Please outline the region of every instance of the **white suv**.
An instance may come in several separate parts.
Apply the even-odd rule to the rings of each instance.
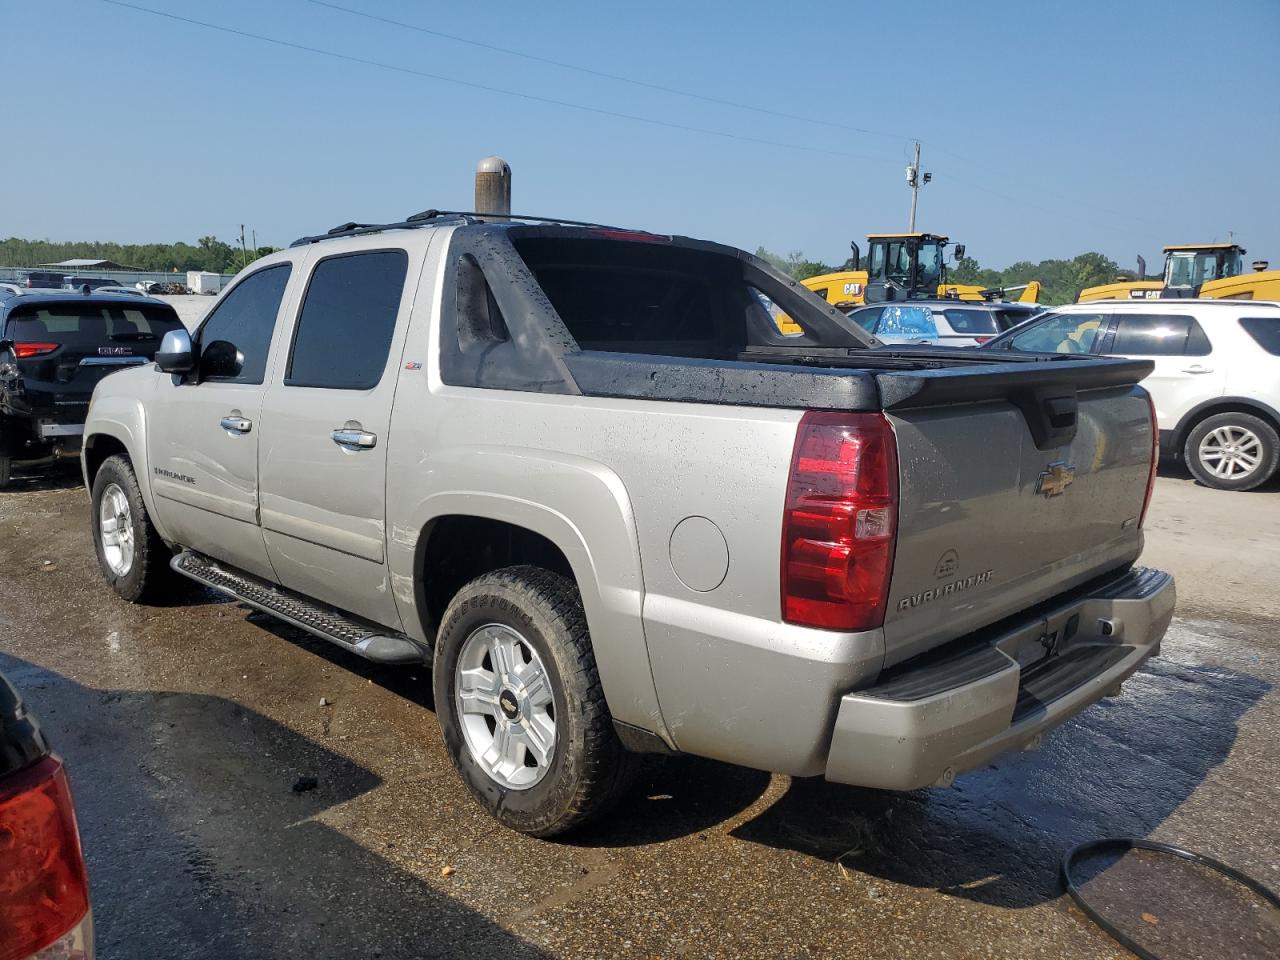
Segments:
[[[1163,451],[1181,456],[1194,476],[1204,484],[1224,490],[1249,490],[1265,482],[1275,473],[1280,457],[1280,303],[1238,300],[1169,299],[1154,301],[1095,301],[1054,308],[990,342],[984,349],[1009,349],[1066,354],[1100,354],[1153,360],[1156,369],[1143,383],[1154,399]]]

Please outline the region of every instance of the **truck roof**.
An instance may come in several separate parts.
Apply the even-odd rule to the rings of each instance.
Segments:
[[[1214,242],[1216,243],[1200,244],[1166,245],[1162,252],[1192,251],[1205,251],[1223,249],[1238,249],[1243,253],[1247,252],[1243,247],[1238,244],[1231,242]]]
[[[615,232],[619,239],[633,239],[666,237],[639,230],[571,219],[517,214],[495,214],[429,209],[409,216],[403,221],[384,223],[368,223],[348,222],[334,227],[323,234],[301,237],[289,246],[293,247],[340,238],[400,229],[420,229],[462,224],[485,224],[492,227],[516,226],[532,223],[554,226],[590,228]]]
[[[891,233],[871,233],[867,234],[867,240],[878,239],[931,239],[939,241],[943,243],[949,242],[949,238],[944,235],[940,235],[924,232],[893,232]]]

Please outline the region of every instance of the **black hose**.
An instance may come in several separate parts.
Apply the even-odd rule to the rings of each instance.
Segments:
[[[1103,917],[1082,895],[1071,874],[1075,861],[1083,855],[1109,849],[1124,852],[1133,849],[1142,849],[1172,855],[1209,868],[1241,884],[1280,910],[1280,897],[1260,882],[1228,865],[1201,854],[1168,844],[1135,838],[1113,837],[1083,842],[1069,849],[1061,861],[1060,875],[1067,892],[1083,912],[1119,944],[1142,960],[1161,960],[1156,955],[1147,950]]]

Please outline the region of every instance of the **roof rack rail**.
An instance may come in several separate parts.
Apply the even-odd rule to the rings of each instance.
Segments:
[[[303,237],[293,242],[290,246],[295,247],[337,238],[361,235],[396,229],[408,229],[438,225],[441,221],[460,220],[466,223],[475,223],[490,219],[502,221],[521,221],[568,226],[587,227],[614,230],[624,229],[594,222],[580,221],[557,217],[547,217],[517,214],[488,214],[476,212],[450,211],[428,209],[411,215],[403,221],[380,224],[349,222],[336,226],[323,234]]]

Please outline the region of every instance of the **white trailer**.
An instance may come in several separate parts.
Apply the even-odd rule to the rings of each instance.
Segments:
[[[220,274],[203,271],[188,271],[186,285],[193,294],[200,294],[213,295],[220,291],[222,284],[222,278]]]

